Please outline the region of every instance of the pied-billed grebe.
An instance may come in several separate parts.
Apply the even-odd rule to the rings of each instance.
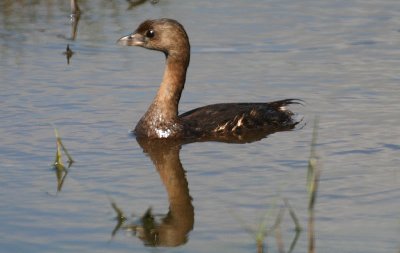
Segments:
[[[209,105],[178,115],[178,105],[185,82],[186,74],[190,59],[190,46],[188,37],[182,25],[173,19],[158,19],[156,20],[148,20],[139,25],[135,32],[119,39],[118,44],[128,46],[138,46],[163,52],[166,57],[166,65],[162,82],[156,96],[147,111],[135,127],[134,132],[137,137],[156,138],[174,138],[217,139],[229,136],[238,136],[261,131],[273,132],[292,129],[298,122],[292,119],[293,113],[286,109],[287,105],[298,103],[298,100],[289,99],[267,103],[226,103]]]

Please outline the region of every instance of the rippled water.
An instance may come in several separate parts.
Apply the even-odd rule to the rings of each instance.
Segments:
[[[247,230],[249,226],[256,228],[265,214],[267,226],[272,226],[283,198],[287,198],[298,217],[303,228],[293,252],[307,252],[307,209],[306,174],[314,116],[320,116],[317,152],[323,164],[315,213],[316,243],[318,252],[399,252],[400,206],[399,167],[400,157],[400,85],[400,3],[391,0],[375,1],[160,1],[155,4],[148,2],[135,6],[125,1],[80,1],[82,12],[77,28],[76,39],[72,40],[69,3],[65,1],[19,1],[3,0],[0,5],[0,190],[0,252],[150,252],[151,236],[138,229],[136,236],[132,230],[149,207],[160,227],[157,240],[160,252],[256,252],[255,240]],[[306,100],[306,106],[293,108],[305,118],[306,125],[297,131],[276,133],[260,141],[248,144],[194,143],[182,146],[140,145],[128,132],[148,107],[161,79],[164,61],[162,54],[138,48],[116,46],[116,40],[132,31],[143,19],[169,17],[183,22],[191,39],[192,59],[180,108],[182,112],[208,103],[244,101],[267,101],[294,97]],[[75,160],[58,193],[56,173],[50,168],[56,153],[54,126],[58,128],[65,145]],[[283,242],[287,251],[295,235],[293,223],[286,212],[281,227]],[[129,218],[118,230],[112,202]],[[275,234],[269,234],[265,240],[270,252],[278,252]],[[64,52],[68,43],[74,52],[68,66]]]

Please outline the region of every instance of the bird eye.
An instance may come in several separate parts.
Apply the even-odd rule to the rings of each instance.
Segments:
[[[155,33],[154,30],[151,29],[146,32],[146,37],[150,38],[154,37]]]

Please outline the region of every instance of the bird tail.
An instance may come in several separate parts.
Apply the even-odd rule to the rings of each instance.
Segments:
[[[269,105],[277,110],[282,110],[283,107],[294,104],[303,105],[304,105],[304,101],[300,99],[283,99],[285,100],[280,100],[267,103],[269,104]]]

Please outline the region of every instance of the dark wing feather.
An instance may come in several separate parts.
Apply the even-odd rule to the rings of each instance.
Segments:
[[[301,104],[301,100],[293,99],[287,99],[268,103],[226,103],[209,105],[192,110],[182,114],[178,117],[190,132],[189,134],[199,136],[240,136],[248,134],[253,134],[265,132],[272,132],[288,130],[292,129],[297,123],[292,119],[293,113],[284,107],[293,104]]]

